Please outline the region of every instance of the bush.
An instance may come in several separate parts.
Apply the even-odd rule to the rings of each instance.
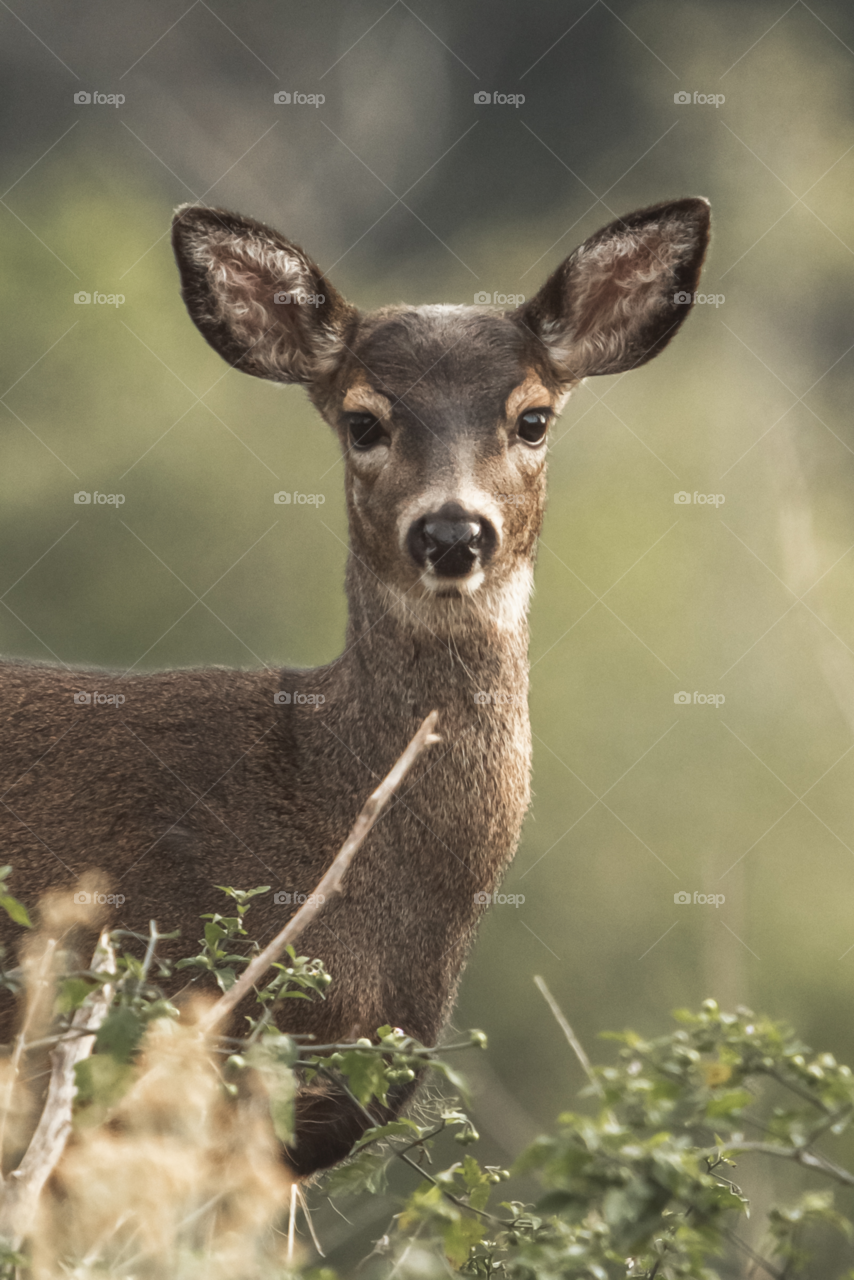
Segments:
[[[834,1207],[830,1187],[806,1190],[790,1207],[770,1206],[761,1254],[737,1231],[749,1209],[748,1196],[732,1176],[737,1162],[783,1161],[831,1184],[854,1188],[854,1175],[822,1148],[847,1130],[854,1110],[854,1075],[827,1053],[815,1055],[783,1025],[743,1009],[726,1014],[710,999],[698,1012],[678,1011],[675,1031],[650,1041],[630,1032],[610,1036],[620,1046],[617,1065],[591,1068],[561,1013],[556,1011],[588,1074],[589,1112],[567,1112],[522,1154],[513,1172],[536,1176],[544,1191],[537,1205],[495,1199],[511,1172],[482,1164],[468,1150],[445,1169],[427,1170],[424,1157],[447,1130],[466,1149],[479,1138],[456,1096],[431,1101],[412,1116],[374,1127],[367,1107],[425,1069],[464,1098],[465,1084],[446,1056],[458,1049],[486,1046],[480,1031],[436,1052],[387,1025],[371,1040],[314,1049],[277,1029],[276,1015],[288,999],[323,999],[331,981],[321,962],[288,951],[255,989],[256,1008],[242,1037],[200,1035],[198,1009],[180,1018],[165,990],[171,967],[157,955],[159,935],[104,934],[91,969],[77,970],[56,944],[70,922],[48,903],[43,927],[25,950],[22,971],[2,970],[0,982],[29,996],[24,1028],[2,1065],[4,1167],[19,1165],[0,1203],[7,1241],[0,1259],[0,1275],[100,1277],[298,1277],[333,1280],[330,1269],[299,1272],[292,1245],[297,1200],[276,1145],[291,1138],[296,1082],[324,1074],[347,1092],[370,1126],[346,1163],[324,1178],[318,1192],[330,1198],[373,1195],[385,1189],[389,1163],[402,1160],[420,1180],[401,1205],[373,1273],[413,1280],[452,1274],[527,1280],[710,1279],[723,1275],[806,1276],[829,1231],[850,1240],[853,1224]],[[206,972],[226,993],[259,951],[244,923],[254,897],[269,890],[223,888],[233,914],[207,913],[199,951],[175,967]],[[46,1118],[55,1112],[62,1053],[75,1053],[73,1138],[46,1192],[22,1215],[21,1190],[41,1156]],[[24,1062],[53,1050],[53,1078],[41,1124],[22,1080]],[[0,872],[0,905],[25,928],[30,918],[7,890],[8,867]]]

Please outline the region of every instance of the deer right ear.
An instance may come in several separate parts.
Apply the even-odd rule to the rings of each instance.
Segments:
[[[532,299],[514,312],[510,317],[538,339],[557,379],[570,384],[591,375],[612,374],[638,367],[659,353],[679,328],[691,308],[709,238],[709,204],[704,198],[688,198],[639,210],[613,222],[591,237],[567,258]]]
[[[324,278],[316,264],[299,248],[262,223],[217,209],[186,205],[178,208],[173,221],[172,241],[182,283],[182,297],[195,324],[212,347],[232,366],[255,376],[286,383],[312,383],[320,373],[328,373],[344,353],[346,338],[358,314]]]

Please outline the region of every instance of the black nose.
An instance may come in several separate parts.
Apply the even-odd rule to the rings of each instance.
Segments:
[[[466,511],[459,505],[449,503],[436,512],[422,517],[413,523],[407,536],[407,548],[414,561],[422,568],[431,567],[437,575],[444,577],[461,577],[470,573],[478,559],[484,561],[492,552],[495,536],[488,521]]]

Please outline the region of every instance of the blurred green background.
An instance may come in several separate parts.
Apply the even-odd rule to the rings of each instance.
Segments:
[[[847,4],[683,3],[383,3],[47,3],[1,15],[3,332],[0,432],[0,651],[36,659],[148,669],[169,665],[323,663],[340,651],[345,620],[342,470],[334,440],[296,388],[279,389],[228,370],[194,330],[181,303],[166,233],[174,204],[198,198],[268,220],[306,247],[354,303],[472,301],[477,291],[531,294],[570,249],[614,216],[669,197],[703,193],[712,201],[715,234],[698,305],[672,348],[630,377],[594,379],[572,399],[552,437],[549,507],[531,616],[535,802],[505,888],[526,902],[492,909],[464,979],[455,1024],[486,1029],[493,1052],[471,1065],[486,1157],[504,1162],[573,1099],[583,1080],[531,979],[542,973],[595,1060],[603,1028],[665,1029],[670,1008],[712,996],[790,1019],[814,1046],[854,1060],[854,554],[852,378],[854,12]],[[324,493],[322,508],[272,505],[280,488]],[[79,489],[126,496],[122,507],[73,504]],[[324,95],[322,107],[274,104],[279,90]],[[521,106],[475,104],[478,91],[525,95]],[[74,103],[77,92],[125,95],[121,106]],[[725,895],[719,907],[673,901],[678,892]],[[77,291],[124,296],[123,304],[74,304]],[[681,492],[724,495],[718,505],[674,502]]]

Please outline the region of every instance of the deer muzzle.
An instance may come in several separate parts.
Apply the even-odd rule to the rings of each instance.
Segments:
[[[420,569],[431,570],[437,577],[453,579],[464,578],[478,569],[482,569],[494,552],[497,541],[496,531],[490,521],[477,514],[466,511],[458,504],[448,503],[437,511],[422,516],[411,524],[406,541],[408,552]]]

